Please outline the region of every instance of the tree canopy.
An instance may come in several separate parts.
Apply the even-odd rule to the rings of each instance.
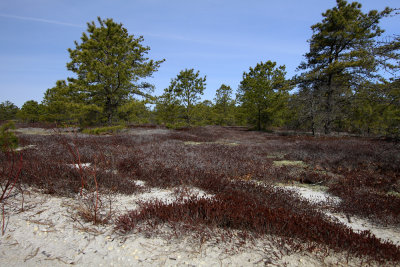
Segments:
[[[36,101],[34,100],[27,100],[23,105],[19,111],[17,115],[21,120],[28,122],[38,122],[40,119],[43,110],[43,106]]]
[[[216,90],[216,93],[214,101],[215,101],[215,122],[220,125],[229,125],[234,124],[235,118],[234,120],[235,111],[234,113],[235,102],[232,98],[233,91],[231,87],[224,84],[222,84],[219,89]]]
[[[321,132],[328,134],[332,131],[344,131],[362,134],[381,134],[400,137],[400,81],[398,73],[400,69],[400,35],[381,37],[384,31],[380,27],[380,21],[394,13],[394,9],[386,8],[382,11],[373,10],[364,12],[359,3],[337,0],[336,5],[323,13],[321,21],[311,26],[312,35],[309,41],[309,50],[298,68],[300,75],[287,79],[285,66],[272,61],[261,62],[244,73],[236,92],[236,98],[232,97],[235,89],[223,83],[215,92],[214,101],[200,99],[206,88],[206,76],[201,76],[199,70],[185,69],[179,72],[160,97],[151,96],[154,87],[145,80],[157,71],[164,60],[152,60],[147,56],[150,48],[143,45],[144,37],[131,35],[123,25],[110,19],[101,19],[87,24],[87,31],[83,33],[80,41],[75,41],[75,48],[68,49],[71,59],[66,68],[74,73],[73,77],[57,81],[54,87],[46,91],[42,104],[28,100],[20,110],[10,102],[0,103],[0,120],[14,118],[17,111],[18,118],[28,121],[43,120],[62,123],[78,123],[84,126],[107,123],[157,123],[173,127],[189,126],[210,124],[251,126],[259,130],[277,127],[298,130],[310,130],[314,134]],[[291,91],[296,86],[297,91]]]
[[[102,20],[99,16],[98,20],[99,26],[97,26],[95,22],[87,23],[87,33],[83,33],[81,39],[81,43],[75,42],[75,49],[68,49],[71,60],[67,65],[68,69],[76,74],[76,78],[69,78],[68,80],[72,89],[79,93],[84,103],[93,104],[102,109],[105,114],[107,122],[111,123],[119,107],[134,94],[144,96],[148,96],[152,90],[153,86],[145,82],[139,83],[140,79],[150,76],[156,71],[164,60],[154,61],[146,57],[150,48],[141,44],[144,40],[142,36],[136,38],[128,33],[127,29],[120,24],[115,22],[111,19]]]
[[[286,73],[284,65],[280,66],[277,66],[276,62],[268,61],[258,63],[254,68],[250,67],[248,72],[243,72],[243,78],[238,89],[237,98],[238,103],[242,105],[247,115],[249,122],[255,124],[258,130],[262,129],[262,124],[266,125],[271,123],[278,117],[274,117],[278,108],[282,108],[289,88],[289,84],[285,77]]]
[[[175,98],[179,99],[181,105],[185,107],[185,112],[184,116],[186,121],[188,125],[191,125],[193,114],[193,107],[200,99],[200,95],[202,95],[206,85],[206,76],[200,78],[200,71],[195,72],[194,69],[186,69],[181,71],[176,78],[172,79],[168,91],[174,94]]]
[[[299,66],[299,69],[306,70],[301,76],[303,86],[307,85],[313,96],[319,95],[320,101],[320,107],[319,112],[323,114],[322,120],[325,133],[331,132],[333,122],[337,119],[343,106],[338,104],[343,102],[343,96],[350,94],[352,90],[356,90],[357,87],[368,79],[376,77],[377,66],[378,62],[374,56],[373,49],[376,42],[375,38],[381,35],[383,31],[379,26],[379,21],[385,16],[391,13],[393,9],[387,8],[379,13],[377,10],[372,10],[367,13],[363,13],[361,9],[361,4],[356,2],[348,3],[344,0],[337,0],[337,5],[323,13],[323,20],[320,22],[311,26],[313,34],[309,41],[310,45],[310,50],[305,56],[306,61]]]
[[[19,109],[15,104],[9,101],[5,101],[5,102],[0,103],[0,121],[9,120],[15,119]]]

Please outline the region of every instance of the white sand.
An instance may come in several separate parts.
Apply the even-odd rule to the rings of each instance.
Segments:
[[[365,219],[354,216],[349,217],[344,214],[338,213],[333,213],[328,211],[324,211],[325,214],[353,229],[353,231],[358,232],[369,230],[372,234],[381,239],[392,243],[400,246],[400,229],[393,227],[385,227],[374,224]],[[341,199],[337,197],[333,196],[326,192],[312,189],[308,187],[286,186],[281,187],[283,188],[298,193],[302,198],[306,199],[311,202],[318,203],[326,203],[330,205],[336,205],[340,203]]]
[[[237,254],[226,252],[224,247],[212,246],[189,237],[176,237],[172,238],[152,237],[147,238],[142,234],[132,234],[122,235],[114,231],[114,224],[98,225],[84,222],[76,213],[80,197],[68,198],[45,195],[33,189],[25,191],[24,211],[20,212],[21,198],[20,194],[9,200],[6,207],[7,219],[7,227],[4,235],[0,239],[0,266],[62,266],[66,265],[89,266],[156,266],[160,265],[171,266],[214,266],[227,265],[242,266],[252,264],[259,260],[259,264],[264,263],[262,252],[256,252],[249,248]],[[151,189],[150,192],[130,196],[122,195],[112,196],[114,205],[113,210],[115,217],[129,210],[137,208],[138,201],[157,199],[168,203],[174,201],[176,196],[172,190]],[[207,194],[197,189],[190,189],[193,193],[199,196]]]
[[[67,164],[68,167],[69,165],[69,167],[78,169],[81,168],[83,169],[88,168],[91,166],[91,163],[82,163],[80,164]],[[95,168],[90,168],[93,169]]]
[[[285,186],[281,188],[283,188],[298,193],[302,197],[306,199],[311,202],[317,203],[326,202],[330,202],[335,204],[340,203],[341,199],[337,197],[331,195],[326,192],[322,191],[314,190],[310,188],[305,187],[289,186]]]
[[[353,229],[353,231],[358,232],[369,230],[372,234],[381,239],[385,241],[388,241],[399,246],[400,246],[400,229],[393,227],[387,227],[379,225],[374,224],[364,219],[358,217],[352,216],[348,218],[348,217],[340,213],[336,213],[326,212],[327,215],[332,217],[336,219],[342,223]]]
[[[287,264],[287,266],[334,266],[338,263],[345,265],[344,257],[333,253],[328,257],[324,258],[304,253],[287,255],[281,255],[273,243],[265,239],[256,240],[256,245],[244,244],[238,249],[235,245],[235,240],[225,243],[216,243],[215,240],[201,241],[190,235],[183,236],[163,235],[146,236],[145,234],[135,233],[123,235],[114,231],[113,221],[105,225],[96,225],[86,222],[76,214],[82,205],[82,199],[78,196],[74,198],[56,197],[43,194],[38,190],[29,187],[24,194],[24,211],[21,211],[21,193],[9,198],[6,204],[6,216],[7,227],[4,235],[0,237],[0,266],[63,266],[67,265],[84,266],[263,266],[272,264],[280,266]],[[148,192],[132,195],[101,196],[103,206],[102,210],[103,214],[108,211],[107,199],[112,199],[112,210],[114,219],[119,215],[138,207],[138,202],[156,199],[169,203],[177,197],[173,190],[151,188]],[[206,197],[213,197],[196,188],[184,188],[185,192],[194,195]],[[144,182],[136,182],[143,186]]]

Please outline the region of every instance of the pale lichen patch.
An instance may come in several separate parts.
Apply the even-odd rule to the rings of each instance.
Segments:
[[[298,161],[282,160],[278,160],[280,161],[275,161],[274,160],[273,165],[277,167],[291,166],[300,167],[304,168],[308,166],[302,161]]]

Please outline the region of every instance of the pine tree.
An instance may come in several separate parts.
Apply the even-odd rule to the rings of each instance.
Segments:
[[[255,124],[258,130],[262,130],[262,125],[274,124],[274,121],[279,121],[280,111],[278,110],[283,110],[288,96],[287,91],[289,88],[289,84],[285,77],[286,73],[285,66],[276,66],[276,62],[269,61],[258,63],[253,69],[251,66],[248,73],[244,72],[243,74],[243,78],[238,89],[237,98],[238,103],[242,106],[246,113],[249,122]]]
[[[0,103],[0,121],[10,120],[15,119],[19,109],[16,105],[9,101],[5,101],[5,102]]]
[[[40,119],[43,112],[43,105],[39,104],[37,101],[33,100],[27,100],[23,105],[19,111],[17,115],[21,120],[28,122],[38,122]]]
[[[183,107],[171,88],[165,88],[163,95],[157,98],[155,110],[156,116],[158,123],[166,123],[172,127],[175,125],[179,125],[181,121],[180,114],[184,114]]]
[[[310,84],[308,90],[313,93],[314,90],[319,90],[318,94],[322,97],[322,106],[318,109],[323,115],[323,125],[326,135],[330,132],[336,119],[340,118],[342,107],[339,102],[345,100],[344,96],[350,94],[362,83],[376,74],[378,64],[372,51],[377,37],[381,35],[383,31],[378,25],[380,20],[392,12],[391,8],[387,8],[381,12],[374,10],[364,14],[361,9],[361,4],[356,2],[348,3],[343,0],[337,0],[337,6],[324,12],[322,22],[316,24],[311,27],[313,34],[309,41],[310,45],[310,51],[305,55],[306,61],[301,64],[299,69],[306,70],[301,76],[304,83]]]
[[[216,95],[214,100],[215,102],[215,106],[214,106],[216,118],[215,122],[219,125],[229,125],[233,124],[234,120],[234,111],[235,103],[231,96],[232,96],[232,92],[233,92],[231,87],[224,84],[222,84],[218,90],[217,88]]]
[[[69,120],[72,120],[72,116],[71,112],[72,110],[71,105],[73,101],[70,88],[67,84],[65,80],[59,80],[54,87],[46,90],[42,103],[44,106],[44,112],[43,119],[47,121],[56,122],[60,123],[61,122],[65,122]]]
[[[200,77],[200,71],[195,72],[194,69],[185,69],[178,74],[176,78],[172,79],[168,91],[172,93],[179,100],[181,105],[185,107],[185,113],[184,115],[187,125],[191,125],[194,114],[194,107],[200,99],[200,95],[202,95],[206,85],[206,77]]]
[[[124,122],[136,124],[146,124],[151,122],[151,112],[147,106],[145,105],[149,102],[145,100],[138,100],[133,98],[131,99],[130,99],[123,105],[118,108],[118,117]]]
[[[87,24],[87,34],[83,32],[80,44],[75,41],[75,49],[69,49],[71,62],[67,63],[67,68],[75,73],[78,77],[68,79],[74,89],[82,96],[83,100],[86,104],[94,104],[103,110],[106,115],[106,120],[110,124],[116,114],[118,109],[131,95],[135,94],[146,96],[152,91],[153,86],[145,82],[139,83],[140,79],[150,76],[155,72],[163,61],[156,61],[150,60],[146,56],[150,48],[141,44],[144,40],[142,36],[136,38],[132,35],[129,35],[127,30],[120,24],[116,23],[111,19],[102,20],[99,16],[98,20],[99,26],[92,22]]]

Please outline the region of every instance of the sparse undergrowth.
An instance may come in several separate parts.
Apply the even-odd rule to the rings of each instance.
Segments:
[[[302,200],[297,196],[270,185],[278,183],[302,183],[327,187],[329,192],[343,199],[336,208],[338,212],[365,217],[377,223],[395,226],[400,224],[400,198],[396,196],[400,191],[400,148],[398,143],[370,139],[325,137],[315,138],[304,136],[277,136],[272,134],[247,131],[240,129],[216,127],[202,127],[144,135],[119,134],[111,136],[63,135],[19,135],[20,145],[27,148],[20,152],[24,160],[18,182],[42,188],[48,193],[66,196],[76,195],[83,189],[101,194],[116,193],[132,194],[142,189],[136,185],[135,180],[145,181],[148,187],[171,188],[178,186],[193,186],[215,196],[211,198],[187,198],[171,204],[156,202],[143,203],[141,208],[118,218],[116,228],[126,232],[145,224],[177,224],[192,225],[189,229],[201,231],[203,226],[222,228],[226,230],[240,230],[258,236],[269,234],[281,237],[289,244],[296,244],[293,249],[327,246],[335,250],[348,251],[351,255],[368,256],[380,262],[393,260],[399,262],[400,247],[381,241],[367,232],[355,233],[344,225],[332,222],[319,210],[319,206]],[[5,153],[0,153],[0,161],[4,171],[14,164]],[[91,221],[96,214],[86,212],[94,207],[97,198],[91,198],[83,215]],[[0,178],[2,184],[8,179],[4,173]],[[197,145],[188,145],[189,141]]]

